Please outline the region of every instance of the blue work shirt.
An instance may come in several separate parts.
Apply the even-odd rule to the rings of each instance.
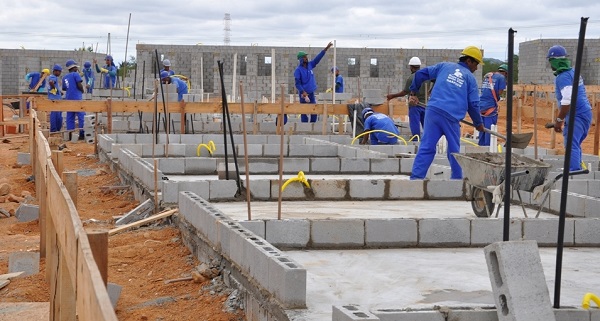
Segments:
[[[429,109],[434,109],[438,110],[449,119],[455,121],[459,121],[463,119],[468,112],[475,126],[482,124],[482,120],[479,109],[479,93],[477,81],[465,62],[454,63],[450,62],[443,62],[418,70],[414,75],[414,79],[409,89],[413,92],[418,92],[423,82],[427,80],[436,79],[427,107]]]
[[[63,83],[62,88],[65,93],[65,100],[82,100],[82,93],[77,86],[77,84],[83,81],[81,77],[78,72],[71,72],[63,77]]]
[[[117,78],[116,79],[117,72],[117,68],[116,68],[113,63],[112,65],[105,65],[103,68],[108,70],[108,73],[105,75],[104,80],[103,88],[107,89],[115,87]],[[95,64],[96,72],[101,73],[101,69],[98,66],[98,64]]]
[[[93,89],[95,80],[94,73],[91,67],[89,68],[84,68],[83,71],[84,76],[85,84],[90,86],[90,89]]]
[[[43,75],[39,72],[31,72],[33,73],[28,73],[25,77],[26,80],[30,81],[29,86],[29,90],[33,90]],[[45,92],[46,90],[45,85],[46,87],[46,79],[44,79],[41,84],[36,91],[41,92]]]
[[[62,98],[62,92],[59,85],[60,83],[58,77],[54,75],[50,75],[48,78],[48,83],[54,82],[54,86],[56,90],[56,94],[51,93],[52,89],[50,85],[47,86],[48,99],[53,100],[61,100]]]
[[[341,75],[337,75],[335,79],[335,92],[338,93],[343,93],[344,91],[344,81],[342,76]]]
[[[314,75],[313,70],[318,64],[325,54],[325,50],[321,50],[321,52],[312,60],[308,61],[307,66],[303,66],[303,58],[297,59],[299,60],[299,64],[294,72],[295,84],[296,88],[300,94],[304,92],[309,93],[314,93],[317,88],[317,84]]]
[[[399,132],[392,119],[386,115],[381,113],[374,113],[367,118],[364,123],[364,131],[375,130],[383,130],[394,134],[399,135]],[[390,135],[389,133],[385,135]]]
[[[557,106],[560,111],[562,105],[571,105],[572,87],[574,76],[574,71],[572,68],[559,74],[558,74],[555,80],[556,93],[556,98],[558,102]],[[588,99],[583,79],[580,75],[578,89],[576,107],[576,115],[586,115],[591,109],[591,105]],[[568,113],[565,121],[567,121],[569,114]]]
[[[175,75],[175,72],[172,70],[168,70],[168,75],[170,76]],[[159,73],[159,74],[163,72],[163,71],[167,71],[165,69],[161,69]]]
[[[188,94],[188,90],[187,83],[180,79],[176,77],[171,76],[171,83],[176,85],[178,96],[178,101],[182,101],[183,100],[183,96],[184,94]]]
[[[482,87],[479,104],[480,110],[482,113],[491,108],[495,108],[489,115],[497,113],[497,109],[498,105],[497,102],[500,98],[501,92],[506,89],[506,80],[503,74],[490,72],[485,75],[483,79]],[[494,92],[493,94],[492,89]]]

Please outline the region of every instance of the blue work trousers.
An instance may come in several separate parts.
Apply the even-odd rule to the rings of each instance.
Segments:
[[[592,115],[591,109],[590,111],[582,115],[576,115],[574,123],[574,128],[569,170],[573,171],[582,169],[581,165],[582,159],[582,150],[581,145],[587,136],[591,125]],[[568,125],[568,116],[565,120],[565,125],[563,129],[563,135],[565,149],[567,144]]]
[[[410,106],[408,112],[409,120],[409,124],[412,136],[417,135],[421,136],[421,126],[424,125],[425,113],[425,108],[417,105],[418,106]]]
[[[79,118],[78,119],[79,128],[82,129],[84,126],[84,120],[85,112],[67,112],[66,119],[66,128],[67,130],[71,130],[75,129],[75,117]],[[81,130],[79,132],[79,136],[83,138],[84,132],[85,131]]]
[[[490,129],[491,129],[491,125],[497,125],[498,115],[496,114],[488,116],[482,116],[483,123],[485,128]],[[485,132],[480,132],[479,134],[479,138],[478,145],[481,146],[489,146],[490,144],[490,139],[491,135]]]
[[[63,118],[62,117],[62,112],[55,111],[51,111],[53,112],[50,112],[50,132],[56,132],[61,131],[62,127]]]

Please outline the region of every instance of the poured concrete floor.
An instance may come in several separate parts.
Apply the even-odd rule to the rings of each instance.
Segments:
[[[332,304],[358,304],[370,309],[431,308],[435,305],[463,306],[494,306],[486,262],[482,248],[462,248],[440,249],[424,249],[336,250],[316,250],[286,251],[287,254],[307,269],[307,310],[290,312],[294,320],[331,320]],[[411,201],[340,201],[332,202],[308,201],[298,202],[288,201],[282,203],[282,218],[301,219],[354,218],[446,218],[475,217],[469,201]],[[564,254],[561,306],[576,306],[580,304],[584,294],[600,290],[600,264],[600,250],[595,248],[566,248]],[[540,253],[552,301],[554,291],[555,249],[541,248]],[[252,219],[277,219],[277,202],[251,202]],[[247,204],[242,202],[212,203],[232,219],[247,220]],[[510,212],[512,217],[524,217],[521,207],[513,205]],[[533,218],[538,210],[527,209],[528,215]],[[542,212],[539,217],[557,217],[554,215]]]

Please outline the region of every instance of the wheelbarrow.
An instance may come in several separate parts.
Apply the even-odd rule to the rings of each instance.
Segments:
[[[455,158],[462,167],[464,179],[468,188],[467,199],[471,201],[472,209],[477,217],[491,217],[496,204],[494,201],[494,193],[498,194],[500,200],[503,199],[505,192],[503,190],[505,178],[505,154],[486,152],[488,153],[467,153],[463,154],[457,153],[453,154]],[[519,191],[525,191],[532,192],[536,186],[543,185],[550,169],[551,165],[517,154],[512,154],[511,159],[511,189],[517,192],[525,215],[527,216]]]

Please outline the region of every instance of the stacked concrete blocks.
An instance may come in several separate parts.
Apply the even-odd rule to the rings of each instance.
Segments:
[[[536,241],[516,241],[514,242],[502,242],[494,243],[484,248],[485,255],[497,309],[498,321],[516,321],[520,320],[535,321],[551,321],[556,320],[551,305],[547,286]]]
[[[332,321],[377,321],[382,320],[376,316],[363,307],[356,305],[351,304],[349,305],[334,305],[332,308]]]

